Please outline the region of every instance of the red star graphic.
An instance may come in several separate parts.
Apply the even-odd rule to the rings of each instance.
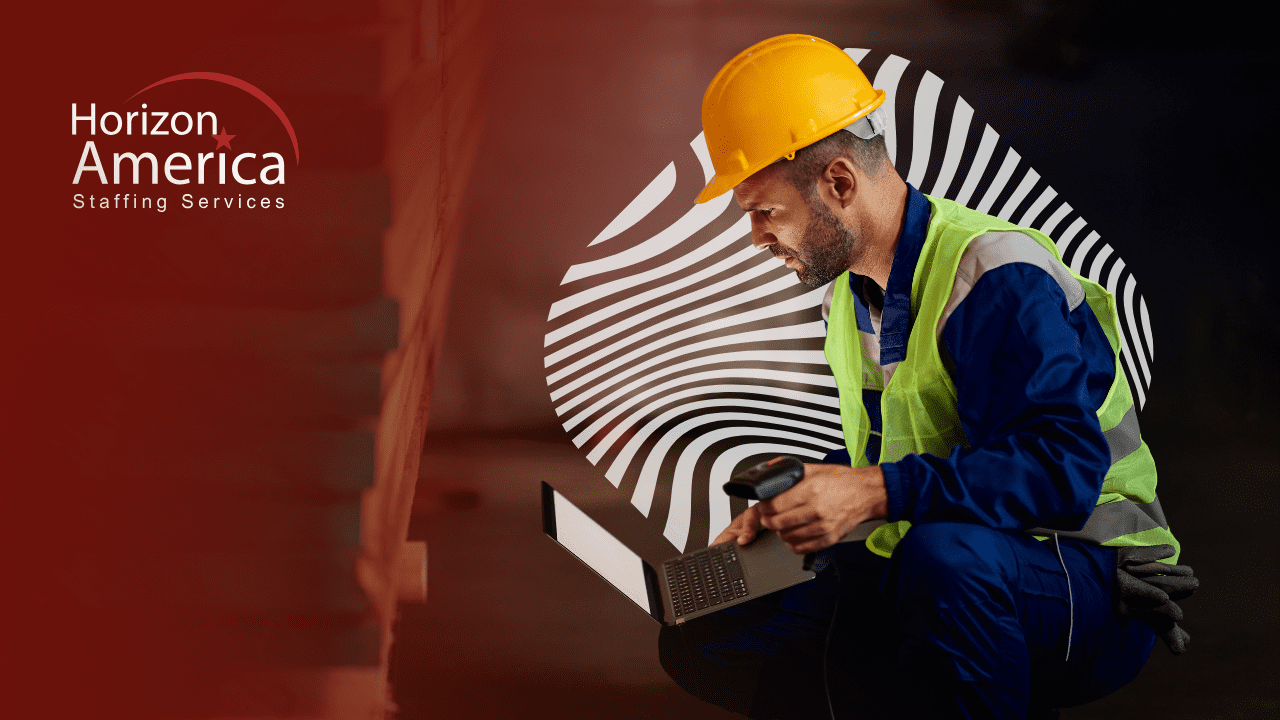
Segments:
[[[222,131],[222,134],[214,136],[218,143],[215,150],[225,147],[231,151],[230,142],[236,135],[228,135],[225,126]]]

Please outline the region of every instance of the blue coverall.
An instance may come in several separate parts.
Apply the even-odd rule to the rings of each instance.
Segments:
[[[841,543],[819,554],[817,579],[662,631],[659,655],[666,671],[691,694],[754,718],[819,718],[834,717],[991,718],[1055,717],[1057,709],[1103,697],[1133,680],[1150,655],[1155,635],[1144,624],[1115,618],[1112,608],[1115,549],[1072,540],[1037,540],[1020,530],[1032,527],[1079,527],[1098,498],[1110,458],[1095,413],[1114,377],[1114,355],[1087,302],[1070,309],[1061,286],[1041,267],[1016,261],[982,273],[945,322],[939,344],[957,387],[957,406],[971,449],[958,448],[947,458],[916,454],[884,465],[889,519],[914,523],[888,560],[872,553],[861,543]],[[873,333],[884,369],[904,359],[911,325],[910,288],[929,222],[929,202],[908,184],[908,203],[886,291],[867,278],[850,274],[859,330]],[[879,392],[867,391],[864,396],[872,431],[879,431]],[[992,483],[966,483],[966,477],[1002,477],[997,494]],[[869,463],[880,459],[876,433],[866,449]],[[848,463],[848,452],[836,452],[827,461]]]

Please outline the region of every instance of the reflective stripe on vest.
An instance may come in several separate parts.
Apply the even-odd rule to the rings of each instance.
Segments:
[[[905,359],[900,363],[881,393],[882,432],[880,462],[891,462],[913,453],[947,457],[956,445],[969,447],[959,418],[955,385],[942,357],[940,337],[942,325],[984,271],[1009,262],[1026,262],[1044,268],[1062,287],[1072,308],[1086,301],[1097,318],[1116,356],[1115,378],[1097,415],[1110,448],[1111,462],[1097,506],[1082,530],[1067,531],[1038,528],[1027,531],[1036,535],[1053,534],[1114,546],[1169,544],[1178,549],[1155,495],[1156,469],[1146,444],[1142,441],[1129,385],[1118,357],[1119,329],[1113,296],[1100,286],[1062,265],[1054,244],[1046,235],[973,211],[947,200],[926,196],[931,204],[931,221],[912,282],[911,305],[914,319]],[[878,386],[870,371],[877,367],[866,354],[865,344],[857,327],[847,274],[834,280],[828,310],[829,325],[825,351],[839,390],[842,424],[846,445],[856,466],[866,466],[867,417],[861,390]],[[880,526],[865,542],[872,551],[887,557],[911,524],[905,520]],[[1027,236],[1040,247],[1028,245]]]

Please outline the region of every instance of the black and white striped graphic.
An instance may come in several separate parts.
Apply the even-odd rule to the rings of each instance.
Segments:
[[[749,243],[749,221],[727,193],[700,206],[691,202],[714,172],[700,134],[589,245],[583,261],[570,267],[561,283],[566,295],[550,307],[545,363],[552,401],[565,428],[614,487],[681,552],[704,546],[744,507],[719,489],[735,471],[783,452],[814,460],[843,445],[835,385],[822,353],[825,331],[819,308],[825,289],[809,289],[767,251],[755,251]],[[887,149],[896,167],[917,188],[1050,235],[1067,264],[1115,294],[1122,328],[1122,359],[1138,408],[1144,404],[1151,377],[1152,339],[1147,309],[1123,260],[989,125],[976,120],[973,108],[960,96],[947,93],[942,79],[893,54],[879,59],[868,50],[847,49],[877,88],[886,91]]]

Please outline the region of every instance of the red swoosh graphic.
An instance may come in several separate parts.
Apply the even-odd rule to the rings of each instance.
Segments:
[[[152,88],[171,82],[190,79],[203,79],[223,83],[237,88],[249,93],[262,102],[273,111],[285,127],[292,142],[295,153],[295,164],[300,161],[299,147],[295,132],[289,120],[279,105],[261,90],[255,86],[238,78],[224,74],[207,72],[194,72],[175,75],[155,82],[132,95],[130,99]]]

